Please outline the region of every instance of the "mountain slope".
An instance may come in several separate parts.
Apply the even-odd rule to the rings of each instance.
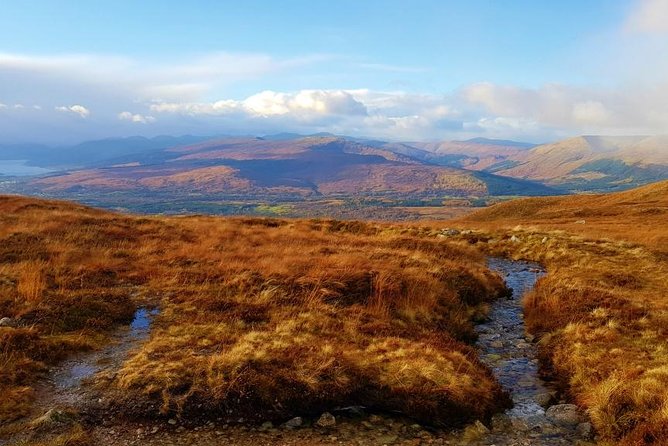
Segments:
[[[124,158],[121,164],[109,164],[93,169],[76,170],[32,180],[28,185],[34,189],[49,192],[77,192],[88,191],[107,192],[118,190],[157,191],[185,194],[193,193],[239,195],[282,195],[301,196],[347,194],[450,195],[461,196],[512,195],[540,195],[555,194],[554,190],[534,182],[510,179],[489,174],[483,175],[457,168],[431,164],[417,158],[413,152],[399,153],[390,149],[330,136],[293,139],[226,138],[207,141],[185,146],[180,146]]]
[[[466,217],[464,221],[511,227],[523,225],[575,232],[598,238],[615,238],[634,241],[651,246],[668,254],[668,181],[662,181],[626,191],[608,194],[574,195],[555,197],[541,197],[520,199],[501,203],[479,211]]]
[[[582,136],[536,147],[526,152],[511,156],[514,164],[495,172],[502,175],[544,182],[561,189],[603,191],[627,188],[663,179],[668,178],[668,137],[662,136],[645,137],[641,136],[617,137],[591,136]]]

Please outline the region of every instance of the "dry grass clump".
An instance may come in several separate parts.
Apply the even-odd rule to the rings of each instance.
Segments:
[[[334,221],[293,221],[226,219],[195,217],[180,220],[201,237],[190,245],[176,245],[164,273],[152,278],[148,285],[164,297],[161,324],[144,348],[124,365],[115,384],[129,401],[143,397],[160,402],[161,412],[231,414],[255,418],[278,418],[345,405],[366,405],[382,410],[397,410],[432,423],[456,424],[472,417],[485,418],[508,400],[465,342],[474,338],[470,318],[482,303],[495,297],[504,289],[499,279],[485,270],[481,257],[473,251],[398,233],[398,229]],[[165,259],[166,252],[146,248],[145,256]]]
[[[617,445],[668,444],[668,301],[665,296],[668,285],[668,258],[664,255],[667,245],[655,245],[655,239],[668,239],[668,221],[658,214],[645,215],[643,225],[652,229],[639,232],[637,221],[627,214],[668,204],[668,195],[663,193],[668,184],[664,182],[637,190],[598,198],[595,206],[590,197],[572,197],[549,200],[528,200],[533,216],[525,220],[512,215],[518,203],[499,206],[472,216],[465,224],[483,229],[492,237],[487,243],[479,242],[475,245],[493,253],[539,261],[547,266],[548,274],[525,299],[526,322],[530,331],[540,336],[541,353],[548,372],[559,378],[574,400],[586,408],[604,444]],[[591,217],[575,226],[583,236],[565,230],[562,220],[571,208],[589,206],[589,214],[600,213],[605,217]],[[607,214],[621,214],[609,235],[617,239],[626,238],[633,243],[598,238],[612,225]],[[511,241],[513,234],[520,240]]]
[[[505,291],[501,279],[485,269],[483,257],[472,249],[418,236],[407,228],[327,220],[228,219],[208,217],[142,218],[117,215],[65,203],[0,197],[0,315],[20,321],[20,326],[0,328],[0,390],[9,397],[0,402],[0,422],[29,412],[32,386],[43,365],[80,349],[95,348],[115,325],[129,322],[139,302],[161,308],[150,340],[124,366],[114,381],[104,383],[117,404],[136,414],[178,413],[182,416],[205,412],[212,416],[235,414],[246,417],[278,418],[346,405],[366,405],[382,410],[397,410],[427,422],[452,425],[476,418],[486,418],[510,402],[467,343],[475,337],[470,318],[482,312],[485,303]]]

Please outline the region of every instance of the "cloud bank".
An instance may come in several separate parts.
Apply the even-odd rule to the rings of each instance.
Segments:
[[[662,56],[668,48],[668,0],[644,0],[635,2],[624,22],[605,37],[606,48],[616,48],[607,68],[602,61],[600,70],[623,71],[614,82],[607,81],[594,85],[552,82],[532,87],[481,80],[446,91],[423,92],[356,88],[319,88],[339,83],[324,76],[324,64],[389,73],[405,76],[424,71],[428,68],[395,66],[330,55],[312,55],[279,58],[264,54],[220,52],[167,61],[112,56],[77,54],[50,56],[0,53],[0,142],[41,142],[52,143],[113,136],[172,134],[263,134],[277,132],[326,132],[400,140],[462,139],[477,136],[542,142],[579,134],[666,134],[668,127],[668,64]],[[304,77],[309,70],[318,75]]]

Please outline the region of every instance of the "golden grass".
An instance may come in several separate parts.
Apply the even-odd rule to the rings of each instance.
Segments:
[[[484,304],[504,291],[500,278],[486,270],[482,255],[470,248],[418,236],[422,232],[404,227],[324,220],[231,219],[208,217],[145,218],[117,215],[67,203],[0,197],[0,315],[21,319],[21,328],[0,328],[0,390],[11,399],[0,402],[0,420],[8,421],[30,411],[31,389],[42,367],[80,349],[92,348],[116,325],[129,322],[138,303],[162,309],[149,341],[125,364],[113,381],[99,383],[128,414],[152,416],[162,413],[225,415],[276,419],[346,405],[365,405],[381,410],[398,410],[428,423],[453,425],[477,418],[484,419],[510,402],[490,373],[478,360],[469,344],[475,337],[470,318],[484,311]]]
[[[495,206],[459,221],[461,227],[474,228],[485,232],[463,235],[464,239],[487,252],[538,261],[547,266],[548,273],[525,300],[526,322],[530,331],[540,337],[541,354],[546,371],[558,378],[575,401],[586,408],[604,444],[617,445],[668,444],[668,301],[665,294],[668,289],[668,213],[668,181],[622,193],[600,196],[524,199]],[[586,219],[584,223],[575,223],[575,219]],[[511,235],[515,235],[520,241],[511,241]]]

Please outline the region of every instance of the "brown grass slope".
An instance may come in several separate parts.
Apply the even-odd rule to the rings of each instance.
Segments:
[[[110,329],[129,321],[138,304],[161,308],[151,338],[123,367],[113,380],[99,382],[115,405],[134,415],[207,413],[211,416],[238,414],[245,417],[280,418],[341,406],[360,404],[382,410],[398,410],[425,422],[452,425],[476,418],[486,418],[509,401],[469,344],[474,337],[471,319],[484,311],[485,303],[505,291],[500,278],[486,270],[483,257],[472,249],[421,237],[408,228],[333,221],[202,218],[142,218],[109,213],[67,203],[0,196],[0,315],[20,321],[18,327],[0,327],[0,424],[29,413],[34,385],[45,365],[104,343]]]
[[[604,443],[611,445],[668,445],[668,286],[668,181],[620,193],[606,195],[527,199],[500,204],[472,215],[459,222],[493,234],[490,241],[475,243],[482,249],[492,253],[540,261],[548,267],[548,274],[525,299],[526,321],[530,330],[541,338],[540,344],[546,370],[560,380],[576,402],[586,407]]]

